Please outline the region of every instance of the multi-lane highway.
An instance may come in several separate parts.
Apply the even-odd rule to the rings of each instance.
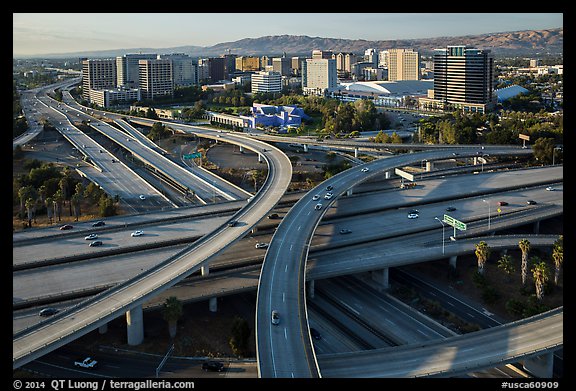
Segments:
[[[520,155],[528,154],[532,151],[500,147],[470,148],[461,146],[457,149],[403,155],[370,163],[362,166],[369,169],[360,171],[360,167],[351,169],[332,178],[304,196],[287,214],[275,233],[265,257],[258,288],[258,303],[256,316],[258,369],[260,377],[316,377],[321,376],[309,333],[304,284],[306,280],[306,260],[313,234],[325,213],[338,197],[357,184],[394,168],[426,160],[444,159],[454,156],[456,150],[460,156],[477,156],[488,152],[492,156],[513,154]],[[185,131],[243,146],[257,152],[269,165],[269,175],[264,186],[248,205],[235,214],[232,220],[235,224],[228,226],[223,225],[162,263],[101,295],[87,301],[78,307],[55,316],[52,322],[46,322],[16,335],[14,342],[14,368],[90,331],[109,320],[137,306],[180,281],[194,271],[205,265],[229,245],[237,241],[262,219],[280,199],[290,180],[291,168],[289,161],[279,150],[260,142],[250,141],[245,137],[227,133],[221,135],[209,129],[195,127],[191,129],[185,125],[174,125]],[[509,328],[509,333],[521,330],[533,337],[536,332],[520,323]],[[332,190],[334,199],[312,199],[313,194]],[[270,321],[270,314],[273,309],[281,314],[279,325]],[[497,351],[492,355],[505,354],[499,362],[506,363],[512,353]],[[546,215],[545,210],[540,219],[556,215],[556,210]],[[136,140],[128,137],[124,146],[130,149],[129,143]],[[482,359],[475,359],[476,366],[484,365]],[[453,373],[441,366],[443,374]],[[546,345],[540,352],[556,345]],[[522,347],[520,354],[525,354],[527,347]],[[552,338],[558,339],[558,328]],[[380,368],[377,376],[385,376]],[[551,322],[545,327],[557,327]],[[365,147],[354,143],[353,148]],[[457,340],[464,346],[466,340]],[[532,217],[526,217],[524,224]]]
[[[171,287],[195,271],[208,264],[210,260],[249,232],[278,202],[286,190],[291,180],[292,172],[291,162],[283,152],[262,142],[235,135],[228,135],[228,140],[244,147],[260,153],[269,165],[268,176],[263,186],[250,202],[230,219],[236,223],[231,226],[224,225],[204,237],[158,266],[128,281],[85,302],[79,306],[56,315],[46,323],[41,323],[26,332],[15,336],[13,340],[13,367],[16,368],[38,357],[79,337],[140,305],[160,292]]]
[[[364,165],[370,171],[362,171],[360,167],[345,171],[329,179],[311,191],[295,204],[286,215],[276,231],[268,249],[262,268],[257,296],[256,329],[257,353],[260,377],[319,377],[320,373],[312,345],[308,324],[305,293],[306,269],[306,261],[312,236],[323,215],[335,199],[314,200],[313,195],[331,191],[337,197],[356,185],[372,177],[393,169],[425,160],[447,159],[453,156],[454,150],[447,149],[440,151],[432,151],[409,154],[378,160]],[[485,152],[494,155],[524,155],[532,152],[528,150],[495,147]],[[461,156],[473,156],[479,154],[479,147],[457,150]],[[280,314],[280,323],[274,325],[270,318],[273,310]]]

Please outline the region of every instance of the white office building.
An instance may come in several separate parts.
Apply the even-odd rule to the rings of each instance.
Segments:
[[[198,79],[197,66],[191,57],[182,53],[174,53],[172,54],[167,54],[159,55],[158,58],[163,59],[167,59],[172,61],[173,78],[175,86],[189,86],[198,84]]]
[[[127,54],[122,56],[116,57],[116,62],[117,84],[118,87],[135,88],[139,88],[139,60],[152,60],[157,58],[157,54]]]
[[[268,71],[261,71],[251,75],[251,93],[277,93],[281,92],[282,88],[282,76],[280,72]]]
[[[328,89],[335,88],[337,85],[337,76],[336,59],[308,59],[303,63],[302,78],[302,87],[304,95],[324,95]]]

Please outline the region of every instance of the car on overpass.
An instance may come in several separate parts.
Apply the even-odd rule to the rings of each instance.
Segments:
[[[315,205],[315,210],[320,210],[322,208],[322,204],[320,203],[319,203]]]
[[[51,316],[59,312],[59,309],[52,307],[46,307],[48,308],[44,308],[39,312],[39,316],[46,317]]]
[[[415,219],[419,217],[419,214],[417,213],[409,213],[407,217],[410,219]]]
[[[348,234],[352,232],[350,229],[342,229],[338,232],[341,234]]]
[[[369,168],[367,167],[365,167],[360,170],[363,172],[368,172],[369,170]]]
[[[260,243],[256,243],[255,248],[258,249],[266,249],[268,247],[268,243],[266,243],[258,242]]]
[[[95,247],[104,245],[103,244],[103,242],[99,240],[95,240],[97,241],[93,241],[88,245],[91,247]]]
[[[138,237],[143,235],[144,233],[144,231],[140,230],[138,230],[131,233],[132,238],[133,237]]]
[[[319,194],[315,194],[317,195],[314,195],[312,199],[314,200],[312,201],[316,201],[320,199],[320,195]]]
[[[98,221],[94,223],[93,222],[92,227],[97,227],[104,226],[105,224],[105,222],[103,221]]]
[[[94,240],[98,238],[98,235],[93,233],[89,235],[84,238],[86,240]]]
[[[274,310],[273,310],[271,314],[271,321],[273,325],[278,325],[280,321],[280,319],[278,311]]]
[[[68,230],[73,229],[73,226],[69,224],[64,224],[66,225],[63,225],[58,229],[63,230]]]

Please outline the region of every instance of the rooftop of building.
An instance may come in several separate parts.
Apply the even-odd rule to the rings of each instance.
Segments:
[[[428,90],[433,88],[433,79],[427,79],[425,80],[388,81],[371,81],[363,82],[341,83],[337,88],[341,90],[354,91],[378,94],[381,95],[417,95],[426,94]]]

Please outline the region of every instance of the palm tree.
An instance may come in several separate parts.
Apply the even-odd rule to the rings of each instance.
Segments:
[[[163,305],[162,312],[163,318],[168,322],[169,330],[169,334],[172,339],[175,337],[177,329],[177,320],[181,317],[182,313],[182,303],[174,296],[170,296],[172,297],[167,298]]]
[[[71,202],[74,208],[75,220],[76,221],[78,221],[80,214],[81,214],[80,205],[82,198],[81,193],[75,193],[71,198]]]
[[[54,199],[51,197],[46,197],[45,202],[45,203],[47,210],[47,216],[49,221],[49,225],[53,223],[53,207]]]
[[[28,226],[32,228],[32,220],[35,209],[36,202],[33,198],[29,198],[25,201],[25,205],[27,212],[28,222]]]
[[[61,190],[58,190],[54,195],[53,200],[54,198],[54,206],[55,214],[58,218],[58,221],[61,221],[62,206],[64,199],[64,197]]]
[[[533,266],[531,270],[532,271],[536,289],[536,293],[538,300],[542,300],[544,293],[544,287],[550,277],[550,272],[547,264],[536,256],[531,259]]]
[[[554,279],[554,283],[557,287],[560,273],[560,269],[563,263],[563,235],[560,235],[559,239],[555,241],[553,248],[552,256],[554,261],[555,269]]]
[[[530,249],[530,242],[526,239],[522,239],[519,243],[519,247],[522,252],[521,273],[522,281],[522,285],[525,286],[526,284],[528,269],[528,256]]]
[[[20,202],[20,216],[23,220],[24,217],[25,202],[32,196],[33,188],[32,186],[25,186],[18,189],[18,195]]]
[[[475,253],[478,259],[478,272],[483,275],[484,273],[484,267],[487,260],[490,254],[490,249],[486,242],[482,241],[476,245],[476,248]]]
[[[511,274],[515,272],[515,268],[513,262],[512,263],[513,258],[509,255],[503,255],[498,262],[498,268],[504,272],[507,276],[507,280],[510,281],[510,278]]]

